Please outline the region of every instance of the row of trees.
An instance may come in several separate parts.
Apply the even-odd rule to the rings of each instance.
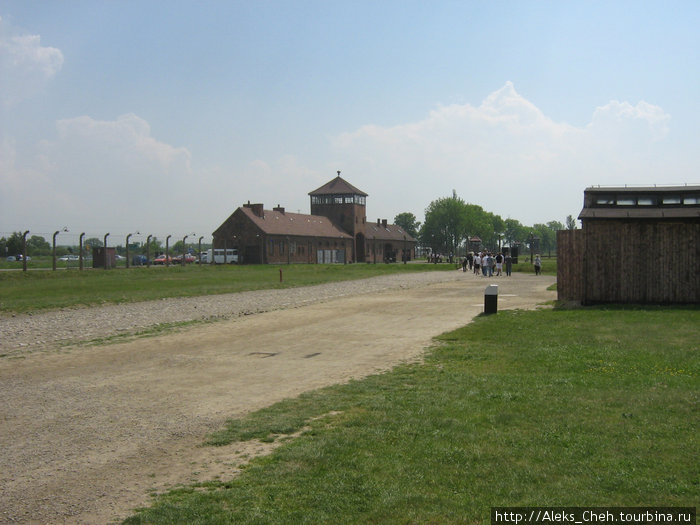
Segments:
[[[31,256],[50,256],[53,252],[53,246],[43,236],[32,235],[27,238],[27,254]],[[0,255],[5,256],[14,256],[22,253],[22,232],[14,232],[8,237],[0,237]],[[101,247],[105,244],[101,238],[86,238],[83,243],[83,256],[89,256],[93,247]],[[156,254],[165,252],[165,242],[154,237],[150,239],[149,251],[152,256]],[[192,246],[198,247],[197,243],[189,243],[185,246],[182,239],[175,242],[173,238],[173,243],[169,245],[169,251],[173,254],[183,253],[183,249]],[[57,256],[72,254],[78,255],[79,246],[56,246],[56,252]],[[131,254],[146,253],[146,243],[130,243],[129,248]],[[116,245],[116,254],[122,255],[126,253],[126,245]],[[210,248],[211,244],[202,244],[202,250]]]
[[[484,210],[481,206],[467,203],[453,191],[452,197],[442,198],[432,201],[425,212],[425,221],[422,225],[412,213],[404,212],[395,217],[394,222],[418,240],[421,245],[436,252],[459,254],[467,251],[469,238],[479,237],[483,246],[493,250],[506,246],[513,246],[519,243],[529,246],[532,239],[537,239],[539,248],[544,253],[556,252],[556,231],[566,229],[576,229],[575,219],[570,215],[566,218],[566,224],[556,221],[528,226],[521,224],[518,220],[509,218],[504,220],[500,216]]]

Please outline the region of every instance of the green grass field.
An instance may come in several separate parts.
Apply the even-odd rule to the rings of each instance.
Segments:
[[[125,521],[129,524],[169,524],[436,523],[490,523],[490,506],[695,506],[700,498],[698,430],[699,342],[700,310],[675,308],[615,309],[595,308],[570,310],[512,311],[477,318],[471,325],[440,337],[437,345],[428,352],[424,363],[397,367],[391,372],[305,394],[235,420],[210,440],[215,445],[254,439],[277,440],[305,428],[300,437],[287,441],[271,455],[253,460],[235,480],[181,488],[155,500],[154,506]]]
[[[151,300],[172,297],[189,297],[274,288],[305,286],[335,281],[358,279],[394,273],[451,270],[454,266],[446,264],[436,265],[413,263],[407,264],[291,265],[232,265],[202,266],[198,265],[105,270],[93,269],[81,271],[75,269],[56,271],[45,270],[0,272],[0,312],[25,312],[55,308]]]
[[[409,264],[290,265],[219,265],[156,267],[119,268],[106,271],[99,269],[77,270],[75,262],[70,262],[71,268],[67,269],[59,263],[57,272],[51,271],[51,259],[44,257],[30,262],[36,266],[30,271],[0,271],[0,312],[27,312],[58,308],[151,300],[172,297],[189,297],[274,288],[305,286],[335,281],[357,279],[402,272],[445,271],[457,268],[457,264],[431,264],[416,262]],[[556,275],[556,259],[543,259],[543,274]],[[523,258],[521,264],[514,265],[514,272],[534,273],[533,265]],[[22,263],[5,263],[3,267],[16,270]],[[281,283],[279,271],[282,270],[283,278]]]

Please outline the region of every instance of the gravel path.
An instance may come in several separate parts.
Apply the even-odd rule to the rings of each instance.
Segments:
[[[0,317],[0,355],[14,355],[32,350],[53,348],[62,344],[92,340],[119,335],[138,333],[157,325],[230,318],[315,303],[333,298],[371,293],[389,289],[407,288],[464,278],[462,272],[437,271],[407,274],[399,274],[352,281],[337,282],[307,287],[255,291],[189,298],[171,298],[159,300],[85,308],[65,309],[29,314],[21,314]]]
[[[418,360],[435,335],[461,327],[482,311],[485,284],[499,284],[499,309],[533,308],[557,296],[547,288],[555,278],[516,273],[512,278],[485,279],[456,270],[389,276],[308,287],[57,311],[0,318],[0,422],[0,523],[93,525],[122,519],[150,501],[149,494],[199,481],[232,479],[248,459],[269,452],[276,443],[246,442],[220,447],[200,447],[207,434],[222,428],[226,420],[318,388],[385,371],[400,363]],[[45,351],[67,343],[141,331],[155,324],[218,318],[217,323],[203,323],[145,338],[127,339],[118,343],[71,346],[59,352]]]

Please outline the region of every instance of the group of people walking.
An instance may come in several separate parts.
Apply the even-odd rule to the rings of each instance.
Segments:
[[[510,253],[505,253],[501,252],[495,253],[488,251],[481,251],[476,253],[470,252],[460,260],[464,272],[470,271],[477,275],[481,275],[485,277],[501,276],[505,273],[506,276],[512,276],[512,271],[513,259]],[[533,262],[534,270],[536,275],[541,275],[542,265],[541,257],[538,253],[534,258]],[[428,255],[428,262],[444,262],[441,254],[434,253]],[[453,257],[450,253],[449,257],[445,257],[447,262],[452,262]]]
[[[471,252],[464,257],[462,261],[462,266],[464,273],[468,269],[476,275],[480,273],[486,277],[499,276],[503,275],[504,266],[506,276],[511,276],[512,272],[512,256],[508,253],[504,254],[500,252],[496,254],[487,251],[475,253]]]

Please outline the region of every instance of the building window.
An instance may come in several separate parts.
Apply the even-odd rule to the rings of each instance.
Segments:
[[[279,242],[279,255],[284,255],[284,242],[285,241],[281,240]]]
[[[332,204],[334,201],[333,196],[327,195],[315,195],[317,196],[312,196],[311,200],[312,204],[319,204],[317,205],[326,204]]]
[[[637,203],[634,197],[621,196],[618,196],[617,201],[617,205],[622,206],[633,206]]]
[[[297,251],[297,243],[293,241],[291,241],[289,245],[289,251],[290,255],[295,255]]]
[[[274,255],[274,240],[270,239],[268,246],[268,255]]]

